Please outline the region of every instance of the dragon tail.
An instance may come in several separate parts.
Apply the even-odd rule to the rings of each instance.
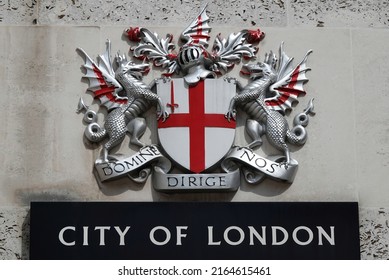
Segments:
[[[301,113],[295,116],[293,123],[294,123],[294,127],[290,130],[288,130],[286,136],[288,141],[292,144],[299,145],[303,145],[306,141],[307,137],[307,133],[305,128],[308,124],[309,120],[309,115],[313,115],[315,114],[314,110],[313,99],[311,99],[308,104],[307,108]]]
[[[98,123],[95,122],[90,124],[86,127],[84,134],[87,139],[92,142],[100,142],[107,134],[107,133],[106,129],[102,128]]]
[[[295,126],[290,130],[287,131],[286,135],[288,142],[294,145],[302,145],[306,142],[307,138],[307,133],[305,128],[301,125],[296,125],[298,126]]]

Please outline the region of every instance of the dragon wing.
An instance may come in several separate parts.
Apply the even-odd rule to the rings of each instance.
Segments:
[[[203,46],[206,48],[208,45],[208,41],[210,37],[209,32],[210,34],[211,28],[208,24],[209,20],[209,18],[206,12],[206,9],[207,5],[205,5],[201,10],[199,14],[189,25],[182,33],[181,35],[181,39],[186,45],[191,44],[198,44]]]
[[[99,105],[105,107],[109,110],[119,107],[124,104],[128,103],[128,98],[118,94],[124,89],[121,85],[115,78],[115,74],[112,65],[110,53],[111,47],[110,41],[107,41],[107,45],[106,50],[103,54],[98,56],[98,63],[91,59],[83,49],[77,48],[80,52],[84,54],[85,58],[85,63],[83,66],[86,70],[85,78],[88,78],[89,82],[88,90],[93,92],[95,98],[99,99],[101,104]]]
[[[303,60],[294,68],[292,64],[293,58],[289,58],[286,54],[283,49],[283,42],[280,47],[280,60],[278,65],[277,78],[276,82],[270,86],[270,91],[274,96],[265,99],[266,105],[275,110],[280,111],[284,113],[287,109],[292,109],[292,103],[299,100],[296,99],[305,94],[304,85],[308,80],[305,74],[311,69],[306,67],[306,62],[308,57],[312,50],[309,50],[306,54]]]

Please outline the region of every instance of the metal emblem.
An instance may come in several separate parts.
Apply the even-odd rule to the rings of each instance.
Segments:
[[[243,65],[241,73],[249,76],[250,81],[244,87],[237,79],[226,75],[237,62],[256,59],[257,50],[253,45],[261,41],[265,34],[259,30],[245,30],[230,34],[225,40],[218,34],[211,51],[207,51],[211,30],[205,6],[198,15],[181,34],[182,44],[177,52],[170,33],[165,39],[145,28],[129,28],[124,33],[137,45],[130,49],[131,57],[144,59],[142,63],[137,63],[118,53],[112,61],[111,44],[107,42],[106,51],[95,61],[82,49],[77,49],[85,58],[85,76],[89,81],[89,90],[108,111],[103,126],[98,124],[97,115],[80,99],[77,112],[84,112],[84,120],[87,125],[84,135],[91,142],[102,143],[101,154],[94,164],[100,181],[104,181],[126,176],[136,182],[145,182],[151,174],[153,187],[159,191],[237,191],[243,180],[251,184],[257,184],[267,177],[292,183],[299,164],[291,156],[288,144],[303,145],[307,138],[306,128],[310,115],[314,115],[312,98],[305,110],[294,118],[293,127],[289,128],[285,113],[293,108],[292,104],[298,101],[298,97],[305,95],[304,84],[308,81],[306,77],[308,52],[300,63],[294,66],[281,44],[278,57],[272,52],[266,55],[263,62],[251,62]],[[142,115],[155,105],[157,109],[158,129],[158,143],[146,145],[140,140],[146,128],[146,122]],[[234,146],[236,120],[242,111],[247,117],[245,129],[251,141],[246,147]],[[112,153],[112,149],[120,144],[129,133],[130,143],[140,147],[135,154],[121,155]],[[149,71],[149,61],[165,70],[161,77],[148,85],[142,82],[142,76]],[[253,151],[263,144],[263,135],[273,147],[279,150],[281,154],[264,158]]]

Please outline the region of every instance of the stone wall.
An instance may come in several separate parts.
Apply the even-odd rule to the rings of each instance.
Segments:
[[[389,161],[389,58],[387,54],[389,42],[389,2],[372,0],[364,1],[277,0],[245,1],[209,1],[208,9],[213,29],[211,42],[217,33],[227,34],[246,28],[261,28],[268,35],[260,45],[259,56],[263,60],[264,53],[278,48],[280,42],[284,40],[287,53],[299,61],[308,49],[314,49],[308,63],[312,70],[308,73],[307,96],[300,100],[300,106],[304,106],[311,96],[315,98],[316,114],[308,127],[309,139],[303,148],[293,150],[292,154],[300,163],[299,171],[293,185],[288,185],[268,180],[254,187],[244,185],[237,193],[217,194],[166,195],[154,192],[149,182],[140,186],[131,186],[114,183],[97,184],[92,171],[93,163],[99,150],[83,141],[82,115],[75,114],[78,99],[83,95],[89,104],[93,99],[84,93],[88,85],[81,78],[83,60],[74,49],[81,47],[94,57],[104,51],[104,43],[107,38],[112,39],[113,51],[128,52],[129,43],[122,35],[124,29],[130,26],[145,26],[162,34],[173,33],[177,39],[181,31],[202,6],[203,1],[170,0],[162,1],[100,1],[0,0],[0,74],[1,90],[0,117],[2,121],[0,130],[0,259],[28,259],[29,201],[298,201],[358,201],[360,206],[361,259],[389,259],[389,192],[386,178]],[[148,126],[144,139],[151,143],[156,143],[154,113],[151,109],[146,115]],[[244,144],[243,125],[239,125],[237,143]],[[128,144],[127,138],[120,149],[125,150]],[[150,73],[146,79],[151,80],[156,74]]]

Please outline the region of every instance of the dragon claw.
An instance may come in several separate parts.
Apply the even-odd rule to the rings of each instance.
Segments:
[[[236,120],[236,112],[234,111],[228,111],[225,115],[225,117],[228,121],[229,122],[232,120],[230,119]]]
[[[233,77],[226,77],[223,79],[229,83],[237,84],[237,79]]]
[[[247,150],[253,153],[253,150],[247,146],[239,146],[237,149],[238,151],[243,150]]]
[[[165,122],[169,116],[169,113],[167,111],[163,111],[162,113],[162,111],[158,113],[157,120],[162,119],[162,122]]]
[[[99,160],[98,158],[95,162],[95,166],[96,165],[106,164],[109,163],[108,159],[99,158]]]
[[[164,83],[170,83],[171,79],[171,77],[169,76],[163,76],[162,79]]]
[[[279,164],[280,167],[284,167],[286,171],[288,169],[289,165],[289,163],[285,161],[284,161],[280,163]]]

